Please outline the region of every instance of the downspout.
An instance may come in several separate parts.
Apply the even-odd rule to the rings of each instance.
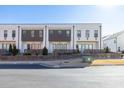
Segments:
[[[117,45],[117,37],[115,37],[116,41],[116,52],[118,52]]]
[[[73,51],[74,49],[74,30],[75,26],[73,24]]]
[[[19,44],[20,42],[19,43],[20,39],[19,41],[20,35],[20,26],[18,26],[18,50],[19,48]]]
[[[46,48],[46,44],[47,32],[47,26],[45,26],[45,46]]]
[[[102,34],[101,30],[102,32],[101,28],[102,30],[102,26],[100,26],[100,50],[101,52],[101,41],[102,43],[101,39],[102,35],[101,34]]]

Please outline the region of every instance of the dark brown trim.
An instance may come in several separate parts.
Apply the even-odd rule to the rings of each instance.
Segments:
[[[95,43],[99,41],[95,41],[89,40],[91,41],[76,41],[79,42],[94,42]]]
[[[43,30],[34,30],[33,29],[34,32],[34,37],[31,36],[31,31],[33,30],[27,30],[22,30],[22,41],[43,41]],[[42,31],[42,37],[39,36],[39,31]],[[25,31],[27,33],[24,34],[23,32]]]
[[[51,30],[50,28],[49,33],[49,41],[58,42],[70,42],[71,40],[71,29],[69,30],[63,30],[65,29],[61,30]],[[69,31],[69,34],[67,34],[67,31]],[[61,31],[60,33],[58,32]],[[51,34],[51,32],[52,32],[52,33]]]
[[[10,41],[6,40],[8,41],[0,41],[1,42],[17,42],[15,41]]]

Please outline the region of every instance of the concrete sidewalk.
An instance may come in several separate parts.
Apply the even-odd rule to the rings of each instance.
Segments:
[[[89,63],[85,63],[81,61],[83,60],[80,58],[76,58],[78,59],[74,59],[62,60],[48,61],[0,61],[0,64],[38,64],[48,67],[59,68],[63,68],[63,67],[67,68],[72,67],[73,69],[73,67],[77,68],[75,67],[79,68],[82,67],[89,66]]]
[[[81,58],[77,58],[75,59],[62,60],[58,60],[46,61],[0,61],[0,64],[39,64],[46,67],[48,67],[52,68],[50,67],[55,68],[78,68],[90,66],[103,66],[110,65],[108,66],[113,65],[124,65],[124,59],[99,59],[95,60],[90,64],[91,63],[82,62],[82,59]]]

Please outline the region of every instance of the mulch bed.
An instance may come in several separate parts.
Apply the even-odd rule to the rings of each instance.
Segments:
[[[38,55],[39,56],[35,55],[18,55],[14,56],[0,56],[0,61],[46,61],[57,60],[61,59],[59,60],[64,59],[77,58],[82,57],[79,55],[64,55],[60,56],[46,55],[48,56]]]

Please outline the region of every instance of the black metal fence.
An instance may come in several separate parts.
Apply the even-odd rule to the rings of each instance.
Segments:
[[[94,58],[99,59],[119,59],[123,58],[123,57],[121,53],[102,53],[98,54],[92,55]]]
[[[26,49],[25,48],[24,53],[34,55],[42,55],[43,49]]]

